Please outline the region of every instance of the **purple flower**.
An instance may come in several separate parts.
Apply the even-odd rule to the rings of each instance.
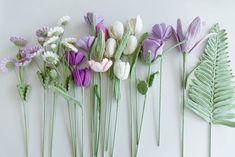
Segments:
[[[95,17],[97,16],[93,15],[95,14],[91,12],[88,12],[86,16],[84,16],[84,18],[89,27],[91,27],[93,18],[94,20],[94,24],[96,27],[99,23],[103,23],[104,22],[104,18],[100,16]]]
[[[100,24],[97,24],[96,29],[96,36],[98,36],[99,32],[102,31],[104,32],[105,40],[106,41],[109,37],[109,32],[107,27],[104,27],[106,26],[102,23],[98,23]]]
[[[16,62],[15,64],[17,67],[24,66],[28,65],[32,60],[32,58],[27,57],[23,57],[23,58],[17,61]]]
[[[16,37],[14,36],[10,38],[10,41],[16,45],[16,46],[20,47],[24,47],[27,43],[27,41],[22,37]]]
[[[65,55],[66,59],[69,63],[71,65],[78,65],[85,62],[86,61],[86,57],[84,52],[82,51],[77,52],[71,51],[70,52],[66,52]]]
[[[15,67],[16,60],[13,58],[5,58],[1,60],[0,63],[0,69],[1,71],[6,73],[12,70],[14,70],[16,66]]]
[[[83,37],[76,42],[76,46],[84,50],[84,51],[89,52],[91,48],[95,38],[94,36],[87,36]]]
[[[215,34],[213,33],[208,34],[202,38],[200,38],[202,29],[203,28],[205,24],[204,23],[200,18],[201,17],[196,17],[191,23],[188,28],[186,32],[187,33],[183,33],[181,21],[179,18],[177,21],[177,27],[175,31],[174,29],[174,35],[177,42],[181,42],[185,40],[186,41],[185,43],[180,45],[179,48],[180,52],[184,52],[189,53],[197,46],[203,41],[209,37]]]
[[[84,87],[88,87],[90,85],[91,81],[91,73],[90,68],[86,68],[82,69],[75,68],[73,71],[73,76],[75,85],[77,86]]]
[[[43,38],[47,37],[47,33],[49,30],[49,28],[47,27],[43,27],[39,29],[36,31],[36,36],[39,37],[45,37]]]
[[[166,23],[162,23],[160,24],[155,24],[152,28],[152,34],[151,38],[154,39],[160,40],[162,41],[166,41],[171,37],[172,33],[172,26],[168,25],[164,24]]]
[[[147,39],[143,41],[142,48],[143,49],[142,54],[142,59],[148,64],[152,63],[157,57],[158,55],[162,54],[163,48],[164,43],[159,40],[157,40]]]
[[[29,48],[25,48],[21,51],[21,55],[26,57],[31,58],[35,57],[41,54],[44,50],[43,48],[39,46],[34,46],[36,47]]]

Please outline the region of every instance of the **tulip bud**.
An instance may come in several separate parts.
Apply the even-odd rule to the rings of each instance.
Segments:
[[[114,64],[114,68],[113,71],[116,77],[121,80],[124,80],[128,78],[130,70],[130,64],[128,62],[124,62],[119,59],[117,60],[116,60]]]
[[[85,87],[89,86],[91,82],[91,72],[89,68],[80,69],[76,68],[73,70],[73,74],[74,82],[76,86]]]
[[[131,55],[135,50],[137,46],[138,42],[137,43],[137,38],[135,36],[131,35],[128,40],[126,47],[127,48],[125,48],[123,53],[126,55]]]
[[[122,39],[123,34],[124,32],[124,28],[123,24],[119,21],[117,21],[113,23],[109,28],[109,35],[113,38],[118,40]]]
[[[88,63],[89,64],[91,69],[96,72],[106,72],[112,65],[112,60],[110,60],[106,58],[104,58],[101,62],[97,62],[93,60],[89,60]]]
[[[131,31],[132,34],[138,34],[142,31],[143,27],[143,25],[142,20],[140,16],[135,17],[137,18],[133,18],[128,21],[127,22],[127,30]]]
[[[110,38],[106,41],[106,45],[105,54],[104,55],[109,58],[113,57],[114,54],[116,49],[117,43],[116,45],[116,40],[112,38]]]

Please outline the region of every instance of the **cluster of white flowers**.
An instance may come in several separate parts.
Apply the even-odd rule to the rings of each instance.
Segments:
[[[64,28],[59,26],[55,26],[57,27],[50,28],[50,29],[47,34],[48,37],[57,36],[58,36],[64,33]]]
[[[78,52],[78,49],[72,44],[68,42],[63,41],[62,44],[67,48],[75,52]]]
[[[48,51],[44,52],[44,54],[42,56],[44,61],[49,64],[56,65],[57,64],[59,60],[59,56],[55,53],[52,51]]]
[[[64,42],[72,43],[73,44],[77,42],[77,39],[72,37],[68,37],[70,38],[65,38],[61,41]]]
[[[64,26],[68,24],[70,22],[71,18],[72,17],[67,16],[63,16],[65,17],[60,18],[57,23],[58,26]]]
[[[50,44],[54,44],[59,38],[58,36],[53,36],[50,38],[45,42],[44,43],[43,45],[44,47],[50,45]]]

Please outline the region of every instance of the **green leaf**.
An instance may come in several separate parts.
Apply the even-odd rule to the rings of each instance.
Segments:
[[[88,55],[88,59],[91,60],[89,59],[94,59],[92,60],[97,59],[95,57],[97,56],[95,55],[96,53],[97,39],[98,40],[96,37],[92,46],[91,51]]]
[[[96,97],[100,100],[101,98],[101,94],[97,84],[95,84],[94,87],[94,92]]]
[[[205,49],[202,55],[198,64],[191,72],[187,77],[186,88],[186,107],[205,120],[210,123],[224,125],[231,127],[235,127],[235,122],[229,120],[235,118],[235,112],[234,114],[235,104],[235,85],[233,79],[233,75],[230,68],[230,61],[228,56],[227,47],[227,39],[225,30],[221,30],[217,24],[211,29],[211,33],[216,33],[216,35],[209,38]]]
[[[143,95],[145,95],[147,93],[149,86],[147,82],[143,80],[139,81],[139,83],[137,84],[137,88],[138,92],[142,94]]]
[[[31,93],[31,86],[29,85],[28,85],[21,84],[17,85],[18,92],[21,99],[21,100],[26,102],[27,100],[28,102],[30,91]]]
[[[117,48],[117,49],[114,56],[115,60],[120,59],[121,56],[125,48],[131,33],[130,31],[129,31],[125,33],[123,39],[122,38],[121,42]]]
[[[66,91],[70,91],[71,89],[72,81],[72,77],[70,76],[68,76],[65,82],[65,87]]]
[[[105,39],[104,32],[102,31],[100,31],[98,35],[98,38],[96,48],[96,54],[95,59],[99,61],[101,61],[103,57],[105,50]]]
[[[154,72],[156,73],[153,73],[149,76],[148,81],[148,86],[151,87],[153,83],[153,82],[158,74],[160,73],[158,72]]]
[[[120,86],[120,80],[115,77],[114,80],[115,81],[114,84],[114,91],[116,100],[120,100],[121,98],[121,93],[120,89],[121,91]]]

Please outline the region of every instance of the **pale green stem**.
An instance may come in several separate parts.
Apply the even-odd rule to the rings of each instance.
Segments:
[[[68,107],[69,120],[70,126],[70,134],[71,138],[72,150],[73,157],[75,157],[75,153],[74,140],[74,129],[72,119],[72,112],[71,103],[70,105],[68,101],[67,103]]]
[[[109,78],[107,78],[107,88],[106,103],[105,109],[104,122],[104,136],[103,151],[103,155],[104,157],[105,148],[106,136],[107,128],[106,130],[107,126],[106,128],[107,115],[108,103],[109,103],[108,100],[110,92],[109,86],[110,82],[109,84]]]
[[[24,100],[22,106],[23,104],[23,118],[24,116],[23,120],[24,118],[24,123],[25,137],[25,153],[26,157],[29,157],[29,144],[28,129],[28,120],[27,116],[26,103]]]
[[[50,139],[51,137],[50,142],[50,157],[53,157],[53,145],[54,141],[53,143],[54,137],[54,131],[55,121],[56,107],[55,109],[56,105],[56,93],[53,93],[53,101],[52,110],[52,114],[51,129],[51,135]]]
[[[43,112],[43,123],[42,138],[42,157],[46,156],[45,155],[45,147],[46,133],[46,90],[44,87],[44,96],[42,97],[44,97]]]
[[[82,112],[82,157],[84,157],[84,112],[85,100],[84,91],[84,87],[82,87],[82,101],[83,107],[81,108]]]

